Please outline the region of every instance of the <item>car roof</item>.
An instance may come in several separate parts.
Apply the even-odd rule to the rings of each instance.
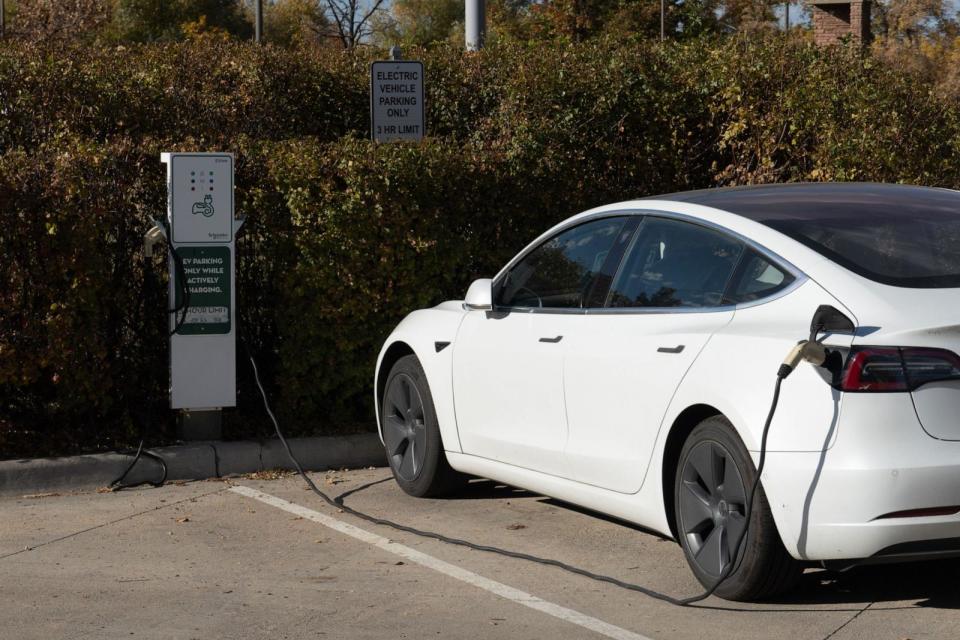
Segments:
[[[792,183],[706,189],[659,195],[608,204],[584,211],[558,223],[531,242],[498,272],[495,279],[499,279],[524,254],[559,231],[595,216],[661,213],[697,220],[733,233],[774,255],[783,263],[826,287],[834,296],[854,302],[876,291],[882,297],[886,293],[904,291],[876,283],[847,270],[804,244],[777,230],[778,221],[857,218],[866,216],[925,217],[948,211],[955,216],[960,209],[960,191],[947,189],[883,183],[825,183]]]
[[[810,220],[853,217],[867,213],[875,215],[907,216],[944,211],[956,213],[960,205],[960,192],[947,189],[895,184],[869,183],[791,183],[708,189],[654,196],[648,199],[696,204],[726,211],[761,223],[781,219],[799,219]]]

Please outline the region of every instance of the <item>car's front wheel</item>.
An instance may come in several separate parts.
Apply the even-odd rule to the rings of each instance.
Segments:
[[[747,522],[745,517],[747,496],[756,476],[756,470],[748,453],[729,421],[722,416],[713,416],[700,423],[689,435],[681,452],[674,485],[676,524],[679,538],[687,560],[696,577],[704,587],[712,586],[732,562],[735,568],[715,592],[718,596],[732,600],[747,601],[767,598],[793,588],[802,572],[802,565],[792,558],[783,546],[762,487],[758,487],[749,530],[739,552],[735,557],[735,545]]]
[[[451,468],[445,456],[433,401],[427,379],[419,360],[413,354],[401,358],[395,363],[388,374],[381,403],[381,422],[387,458],[397,484],[408,494],[417,497],[430,497],[448,494],[462,486],[466,477]]]

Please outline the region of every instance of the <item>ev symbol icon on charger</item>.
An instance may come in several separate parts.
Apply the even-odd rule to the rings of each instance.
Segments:
[[[196,215],[199,213],[208,218],[214,215],[214,209],[212,201],[212,195],[206,194],[202,202],[195,202],[192,207],[192,214]]]

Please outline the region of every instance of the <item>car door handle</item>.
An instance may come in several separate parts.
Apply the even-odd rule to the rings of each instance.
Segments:
[[[681,344],[675,347],[660,347],[656,350],[660,353],[664,353],[679,354],[684,350],[685,346]]]
[[[547,343],[558,343],[562,340],[563,336],[559,335],[553,338],[545,337],[541,337],[538,342]]]

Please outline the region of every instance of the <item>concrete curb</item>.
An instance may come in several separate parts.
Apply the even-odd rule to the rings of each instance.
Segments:
[[[0,496],[16,496],[97,488],[105,486],[121,474],[133,458],[130,454],[106,453],[65,457],[0,461]],[[166,461],[168,473],[167,480],[198,480],[279,468],[294,469],[278,439],[261,442],[246,441],[234,442],[211,441],[150,449]],[[335,468],[351,468],[386,465],[385,454],[377,434],[358,434],[348,436],[297,438],[288,439],[291,449],[306,471],[317,471]],[[159,480],[162,472],[157,462],[143,456],[128,476],[126,482],[134,483],[152,479]]]

